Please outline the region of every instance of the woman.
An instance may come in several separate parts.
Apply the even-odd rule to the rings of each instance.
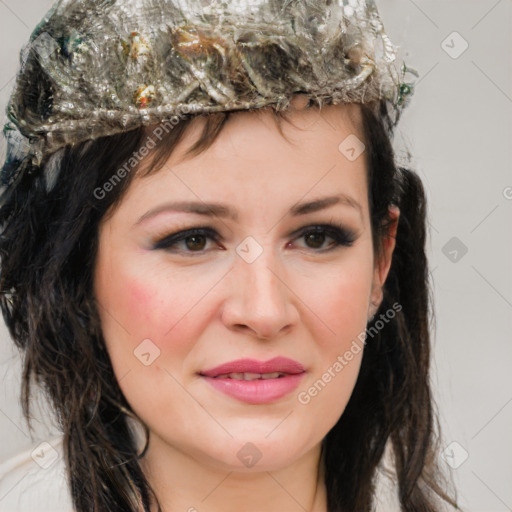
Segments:
[[[438,447],[429,382],[429,307],[425,242],[425,196],[418,176],[395,165],[390,139],[411,88],[394,69],[394,49],[386,36],[373,2],[204,2],[113,3],[68,1],[58,3],[34,32],[10,104],[10,151],[3,170],[1,307],[13,340],[25,351],[24,406],[28,418],[30,376],[34,375],[53,402],[62,432],[69,491],[75,511],[133,510],[370,511],[376,502],[375,483],[386,453],[392,458],[400,510],[441,510],[444,503],[457,506],[447,492],[436,461]]]

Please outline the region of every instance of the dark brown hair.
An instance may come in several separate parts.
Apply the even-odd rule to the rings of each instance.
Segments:
[[[143,424],[147,437],[144,450],[138,454],[136,439],[129,423],[136,418],[119,387],[105,346],[93,291],[93,275],[97,252],[99,223],[121,200],[135,173],[131,172],[101,199],[94,194],[143,144],[148,127],[63,148],[49,160],[25,175],[0,210],[0,305],[11,336],[24,355],[22,406],[29,425],[31,377],[41,386],[52,403],[62,432],[71,493],[76,512],[137,511],[141,503],[145,512],[153,501],[158,503],[139,463],[149,444],[149,432]],[[424,190],[416,173],[396,166],[392,145],[392,126],[385,102],[380,102],[378,115],[368,104],[361,107],[368,168],[368,190],[374,247],[378,255],[389,221],[389,207],[396,204],[401,210],[392,265],[384,287],[384,299],[369,327],[396,302],[403,307],[366,345],[357,382],[345,411],[322,442],[329,512],[363,512],[373,510],[376,474],[388,440],[391,444],[401,510],[437,512],[443,500],[455,506],[437,461],[440,439],[429,382],[431,311],[425,243],[426,208]],[[167,133],[155,150],[147,173],[159,170],[185,132],[193,115],[187,115]],[[197,154],[210,146],[230,116],[230,111],[207,115],[203,133],[188,154]],[[286,114],[271,109],[277,120],[286,119]]]

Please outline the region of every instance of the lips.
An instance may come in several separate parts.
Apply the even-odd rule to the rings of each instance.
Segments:
[[[268,361],[263,362],[252,359],[243,359],[226,363],[216,367],[200,372],[201,377],[214,389],[239,401],[251,404],[267,404],[276,402],[288,396],[296,389],[306,372],[303,366],[296,361],[282,357],[277,357]]]
[[[228,362],[213,368],[200,372],[201,375],[214,378],[220,377],[227,378],[228,376],[240,380],[255,380],[257,375],[263,376],[267,378],[277,378],[280,376],[300,374],[305,371],[304,367],[298,362],[288,358],[282,357],[277,357],[264,362],[253,359],[242,359]],[[268,377],[269,374],[279,374],[273,377]]]

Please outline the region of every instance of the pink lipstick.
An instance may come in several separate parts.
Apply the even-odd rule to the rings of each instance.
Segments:
[[[304,367],[296,361],[282,357],[277,357],[264,362],[253,359],[243,359],[232,361],[210,369],[200,372],[200,374],[213,388],[241,401],[252,404],[262,404],[274,402],[292,392],[297,387],[305,372]]]

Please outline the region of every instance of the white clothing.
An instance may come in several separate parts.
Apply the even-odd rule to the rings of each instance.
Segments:
[[[74,512],[68,484],[63,454],[62,435],[48,441],[40,443],[0,464],[0,512]]]

